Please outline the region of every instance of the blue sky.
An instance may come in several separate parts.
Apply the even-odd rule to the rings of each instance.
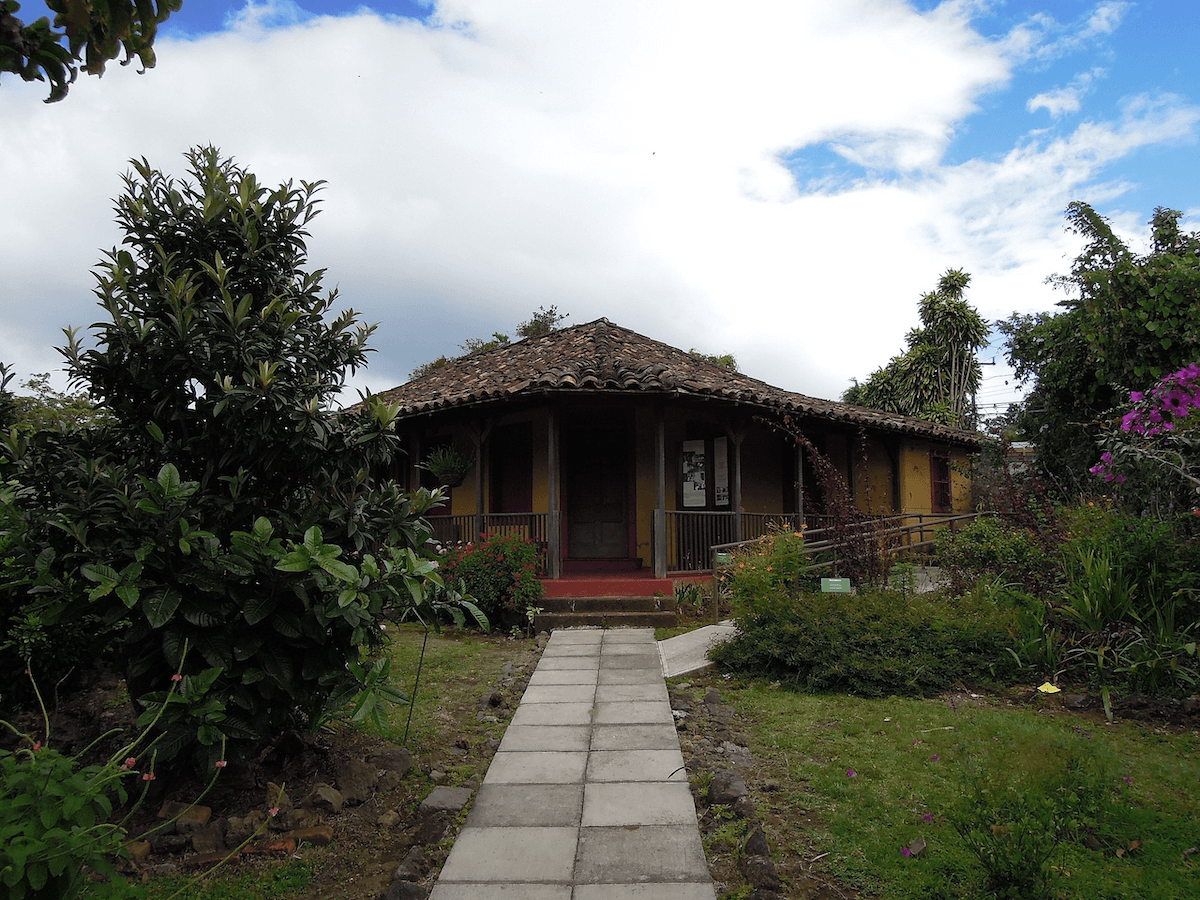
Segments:
[[[967,297],[990,320],[1055,307],[1047,276],[1067,271],[1079,243],[1062,229],[1062,212],[1072,199],[1092,202],[1136,248],[1156,205],[1183,209],[1194,228],[1200,206],[1195,160],[1200,118],[1200,18],[1183,0],[949,0],[746,0],[744,4],[479,0],[412,2],[185,2],[160,31],[157,68],[143,75],[113,65],[103,79],[81,77],[65,102],[46,106],[43,85],[0,83],[0,208],[23,212],[0,223],[0,304],[8,327],[0,333],[0,357],[24,374],[56,369],[60,329],[96,318],[89,270],[117,239],[110,208],[129,158],[142,156],[178,175],[188,146],[212,142],[269,181],[324,178],[328,183],[310,245],[312,264],[327,267],[345,302],[380,324],[372,365],[354,386],[385,390],[416,366],[472,338],[510,330],[539,306],[555,304],[576,323],[603,316],[678,346],[737,355],[746,373],[792,390],[829,398],[888,361],[916,320],[917,300],[948,267],[964,268],[974,276]],[[982,402],[999,406],[1019,395],[1002,366],[986,369]]]

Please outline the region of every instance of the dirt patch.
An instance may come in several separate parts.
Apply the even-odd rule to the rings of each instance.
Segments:
[[[385,896],[417,897],[431,888],[499,743],[498,734],[516,709],[545,643],[494,636],[471,636],[470,641],[485,642],[490,659],[506,658],[497,680],[460,690],[452,700],[444,691],[424,724],[426,751],[413,753],[389,741],[340,724],[315,735],[285,734],[262,746],[248,765],[227,767],[200,803],[163,828],[162,822],[190,806],[205,785],[192,777],[170,776],[163,770],[127,829],[132,836],[151,835],[131,842],[129,857],[118,868],[129,879],[144,882],[171,875],[200,875],[222,862],[222,878],[273,868],[297,859],[309,866],[313,878],[303,897],[313,900],[372,900]],[[87,761],[102,761],[132,735],[133,713],[119,678],[101,672],[86,686],[55,705],[50,715],[52,746],[72,755],[103,733],[117,731],[94,749]],[[15,717],[26,732],[40,738],[45,727],[35,711]],[[423,803],[440,787],[450,803]]]

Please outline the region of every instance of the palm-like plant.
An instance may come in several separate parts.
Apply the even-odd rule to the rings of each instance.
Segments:
[[[876,370],[863,384],[856,384],[843,395],[844,401],[959,427],[969,427],[973,413],[969,400],[979,388],[983,376],[974,353],[986,343],[990,325],[962,298],[971,276],[961,270],[950,269],[942,276],[935,291],[925,294],[918,303],[922,325],[906,335],[907,351],[892,358],[886,366]]]

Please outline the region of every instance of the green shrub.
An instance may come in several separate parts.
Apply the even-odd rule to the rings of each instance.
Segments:
[[[766,536],[758,542],[732,555],[729,563],[720,573],[721,588],[729,598],[735,615],[752,615],[771,609],[781,601],[794,597],[798,592],[798,586],[807,561],[803,534],[786,529]]]
[[[958,804],[948,812],[948,820],[983,869],[989,889],[995,897],[1028,900],[1052,897],[1055,871],[1048,863],[1066,841],[1086,841],[1095,846],[1121,842],[1113,833],[1122,826],[1124,803],[1119,802],[1120,784],[1109,761],[1096,755],[1096,748],[1088,744],[1072,754],[1051,754],[1047,759],[1010,761],[1005,765],[977,760],[971,765]]]
[[[961,593],[982,576],[1020,585],[1030,591],[1040,594],[1050,589],[1056,581],[1057,569],[1054,548],[1044,547],[1033,532],[1023,527],[1008,525],[995,517],[982,517],[955,532],[942,528],[937,540],[937,555],[950,580],[952,589]]]
[[[461,584],[461,592],[471,597],[493,626],[499,624],[503,629],[515,624],[525,627],[528,623],[531,611],[544,593],[544,587],[537,576],[538,546],[525,537],[516,534],[490,533],[478,542],[472,542],[450,550],[441,562],[441,575],[447,583]]]
[[[1074,560],[1090,551],[1107,554],[1113,566],[1121,571],[1130,584],[1137,585],[1137,599],[1132,610],[1140,616],[1168,598],[1178,595],[1188,607],[1185,612],[1194,618],[1200,611],[1200,605],[1192,605],[1192,593],[1200,590],[1200,517],[1189,514],[1174,515],[1166,519],[1130,515],[1106,503],[1085,503],[1064,511],[1067,530],[1063,551],[1063,559]]]
[[[731,642],[713,649],[712,657],[729,671],[761,676],[813,691],[839,691],[868,696],[937,694],[960,683],[975,684],[1009,680],[1019,665],[1006,648],[1011,647],[1016,626],[1016,613],[969,597],[953,598],[936,593],[905,597],[897,591],[880,590],[856,595],[834,594],[804,594],[789,603],[779,603],[739,619],[739,635]]]
[[[84,428],[17,434],[0,441],[0,505],[20,520],[14,560],[33,582],[40,624],[53,628],[94,615],[107,627],[127,618],[118,647],[132,698],[148,710],[173,673],[193,679],[215,672],[205,689],[179,693],[160,718],[159,760],[190,751],[193,763],[210,771],[221,740],[229,739],[232,758],[251,754],[255,743],[293,729],[312,730],[359,695],[358,711],[376,695],[377,673],[360,665],[363,649],[382,640],[387,615],[420,603],[435,566],[420,556],[430,532],[422,517],[434,501],[427,491],[406,495],[385,476],[402,447],[393,427],[398,410],[372,398],[357,409],[336,414],[332,406],[349,373],[365,365],[370,328],[322,287],[322,270],[309,270],[306,242],[319,182],[268,188],[213,147],[189,151],[190,177],[176,180],[138,159],[115,206],[123,241],[96,267],[97,294],[105,315],[86,334],[70,329],[64,353],[71,382],[83,384],[108,415]]]

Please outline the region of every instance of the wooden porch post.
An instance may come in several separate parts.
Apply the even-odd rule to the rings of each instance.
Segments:
[[[561,578],[562,568],[561,527],[559,493],[560,470],[559,465],[559,441],[558,420],[552,408],[548,412],[547,482],[548,502],[547,561],[548,576],[552,579]]]
[[[415,432],[412,436],[412,449],[411,464],[408,468],[405,479],[405,486],[407,490],[414,491],[421,487],[421,478],[422,470],[420,466],[422,455],[422,442],[420,432]]]
[[[474,531],[477,538],[481,538],[484,531],[484,519],[485,515],[484,504],[485,495],[484,486],[484,453],[493,422],[489,420],[480,420],[471,426],[470,431],[475,453],[475,520]]]
[[[656,432],[655,455],[655,507],[653,519],[653,565],[655,578],[665,578],[667,571],[665,500],[666,496],[665,481],[665,416],[663,408],[660,406],[655,409]]]
[[[733,457],[731,495],[731,506],[734,513],[734,541],[740,543],[743,539],[743,529],[741,501],[742,497],[741,484],[741,446],[749,428],[744,423],[735,428],[731,423],[727,422],[725,427],[727,436],[733,449]]]
[[[798,518],[797,531],[805,522],[804,502],[803,498],[804,478],[803,455],[805,451],[802,445],[795,443],[795,477],[794,481],[795,507]]]

